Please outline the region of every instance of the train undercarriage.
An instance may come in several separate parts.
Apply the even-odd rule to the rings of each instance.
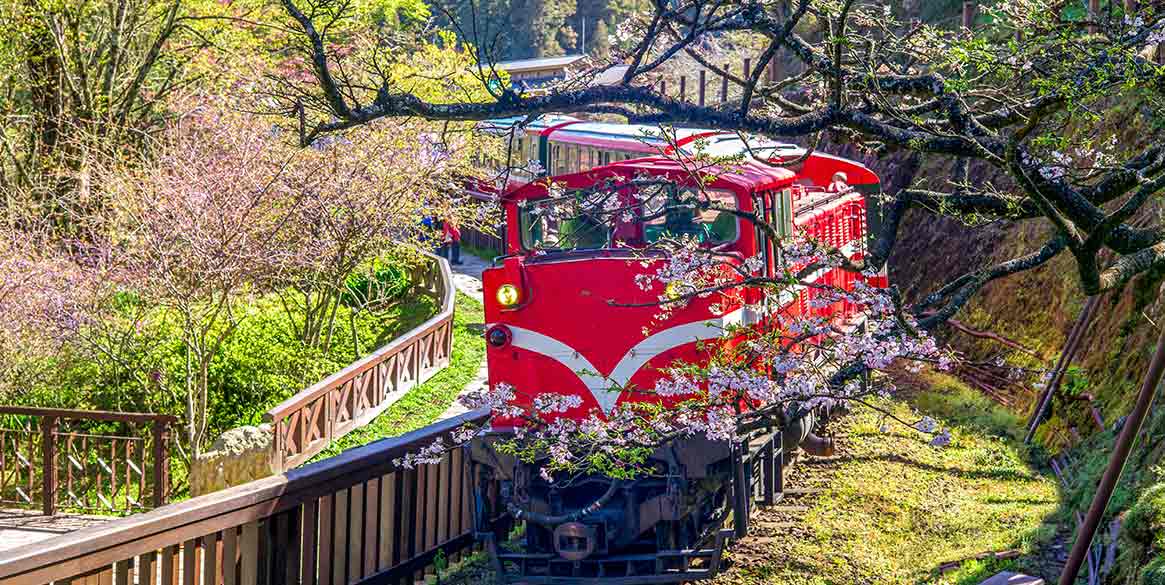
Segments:
[[[810,411],[781,429],[761,429],[737,443],[717,442],[698,437],[676,441],[656,451],[651,460],[652,472],[628,481],[592,476],[576,479],[568,485],[550,485],[538,475],[538,468],[499,454],[490,448],[491,436],[477,440],[471,449],[478,485],[476,492],[478,538],[485,544],[501,582],[555,585],[673,583],[710,579],[724,567],[723,553],[728,541],[748,534],[748,518],[756,506],[773,505],[783,497],[783,471],[800,448],[818,456],[832,453],[832,442],[813,433],[824,413]],[[525,525],[520,537],[510,538],[516,522]],[[488,518],[506,518],[505,522],[489,522]]]

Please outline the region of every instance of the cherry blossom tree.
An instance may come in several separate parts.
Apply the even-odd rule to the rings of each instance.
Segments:
[[[54,355],[72,332],[89,320],[88,299],[96,284],[88,272],[83,270],[60,250],[59,245],[51,237],[47,225],[36,230],[24,225],[20,230],[5,225],[0,231],[0,311],[5,316],[0,325],[0,393],[24,391],[33,384],[40,368],[44,367],[43,357]]]
[[[293,160],[263,124],[210,103],[176,121],[155,147],[151,158],[133,166],[119,166],[103,177],[116,207],[114,242],[126,274],[134,275],[134,288],[178,317],[185,349],[184,397],[188,444],[194,457],[206,441],[209,371],[213,358],[245,316],[238,311],[241,300],[269,290],[278,277],[290,252],[280,247],[281,233],[287,229],[301,196],[290,181]]]
[[[367,268],[370,259],[411,248],[422,248],[423,242],[437,237],[422,221],[422,217],[439,215],[469,226],[479,224],[476,207],[453,197],[461,180],[477,173],[469,164],[493,145],[488,141],[469,143],[462,134],[440,136],[424,123],[370,125],[335,139],[328,137],[299,152],[294,143],[285,145],[288,156],[298,157],[288,172],[295,177],[289,180],[299,197],[290,220],[294,227],[282,232],[280,245],[288,262],[283,273],[288,290],[281,293],[298,336],[305,345],[329,350],[341,300],[360,296],[359,291],[349,291],[349,276],[358,269]],[[360,308],[377,303],[377,298],[367,298]]]

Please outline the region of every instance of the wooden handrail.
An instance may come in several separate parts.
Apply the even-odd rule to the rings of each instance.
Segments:
[[[438,313],[417,327],[394,339],[372,353],[282,402],[264,413],[263,420],[273,425],[275,436],[272,466],[277,470],[287,469],[306,461],[326,448],[331,442],[374,418],[409,390],[448,365],[452,351],[452,329],[455,295],[451,270],[446,260],[429,253],[422,253],[429,261],[424,273],[414,275],[414,287],[430,285],[441,303]]]
[[[268,582],[283,582],[277,576],[296,574],[298,583],[332,582],[333,572],[319,563],[342,564],[349,558],[347,549],[332,559],[341,543],[350,549],[353,543],[337,530],[340,521],[362,527],[357,533],[376,540],[409,538],[420,524],[412,520],[416,503],[395,506],[396,500],[378,502],[372,490],[396,475],[409,475],[401,485],[413,499],[424,499],[434,526],[431,537],[402,555],[397,541],[397,552],[386,556],[374,547],[359,547],[340,581],[348,582],[353,575],[366,576],[399,566],[412,567],[407,563],[455,542],[464,547],[472,530],[467,460],[458,449],[445,454],[443,463],[402,470],[393,460],[443,438],[448,445],[450,432],[467,423],[482,424],[490,414],[484,409],[463,414],[400,436],[384,439],[289,472],[10,550],[0,559],[0,585],[45,583],[89,575],[126,575],[133,569],[141,582],[155,583],[155,568],[159,569],[163,585],[179,582],[174,565],[203,574],[204,580],[189,574],[180,582],[231,583],[261,562],[277,573]],[[263,523],[267,542],[287,542],[300,556],[282,558],[282,567],[258,544],[257,523]],[[194,553],[229,545],[239,560],[228,567],[214,567],[212,555]],[[333,505],[333,498],[343,499],[345,506]],[[331,514],[329,522],[322,522],[321,513]],[[194,565],[199,556],[203,566]]]
[[[71,409],[11,406],[0,406],[0,415],[18,415],[52,417],[60,419],[95,420],[135,423],[151,423],[155,422],[169,424],[177,422],[177,417],[172,415],[149,413],[136,413]]]

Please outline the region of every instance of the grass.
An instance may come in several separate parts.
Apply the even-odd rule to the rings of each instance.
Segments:
[[[861,406],[837,424],[841,455],[832,465],[831,481],[804,517],[805,533],[774,544],[775,551],[762,562],[728,573],[726,582],[745,584],[778,583],[821,585],[847,583],[893,584],[912,583],[973,584],[1000,570],[1014,568],[1014,561],[967,561],[956,570],[940,576],[935,569],[941,564],[966,558],[982,552],[1015,548],[1026,549],[1046,535],[1043,522],[1055,512],[1059,502],[1055,481],[1031,469],[1031,453],[1016,440],[1016,417],[949,377],[928,374],[923,381],[927,389],[908,396],[905,401],[883,401],[875,404],[909,421],[927,413],[952,429],[953,442],[946,448],[931,447],[923,435],[892,422],[883,431],[884,417],[873,408]]]
[[[485,344],[481,332],[484,316],[482,303],[458,292],[455,303],[453,350],[451,364],[426,382],[410,391],[369,424],[353,431],[336,441],[315,457],[313,461],[333,456],[345,450],[388,437],[399,435],[432,423],[449,407],[460,392],[475,376],[483,362],[485,355]]]

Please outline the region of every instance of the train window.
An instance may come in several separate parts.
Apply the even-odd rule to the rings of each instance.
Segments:
[[[701,243],[729,243],[738,239],[739,219],[728,210],[737,210],[735,194],[727,191],[709,190],[701,193],[693,189],[681,189],[674,195],[668,197],[666,201],[652,200],[645,201],[643,212],[644,226],[644,239],[650,243],[665,237],[695,236]]]
[[[635,190],[634,194],[622,187],[601,191],[578,191],[539,200],[524,201],[519,204],[519,225],[523,247],[528,250],[539,249],[591,249],[615,246],[641,247],[670,237],[694,237],[702,244],[715,245],[735,242],[739,235],[739,219],[731,211],[737,209],[736,197],[732,192],[720,190],[677,189],[674,185],[657,183],[652,186],[627,184],[626,188]]]
[[[594,249],[609,246],[611,232],[611,220],[600,213],[560,213],[561,202],[552,200],[533,201],[519,207],[519,215],[523,247],[528,250],[537,249]]]
[[[510,164],[517,166],[523,165],[526,162],[524,158],[525,150],[525,136],[518,136],[513,138],[511,145],[511,157]]]

